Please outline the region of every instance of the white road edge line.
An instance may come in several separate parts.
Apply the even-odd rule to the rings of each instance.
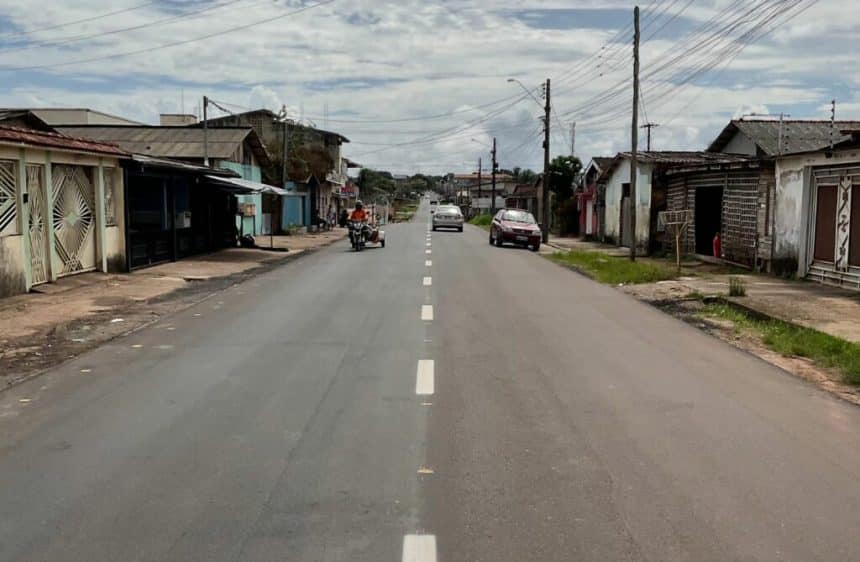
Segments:
[[[434,317],[433,305],[422,305],[421,314],[421,320],[426,321],[433,321]]]
[[[432,277],[424,277],[423,280],[423,286],[432,286]]]
[[[435,390],[434,375],[435,364],[434,360],[419,360],[417,366],[416,381],[416,385],[415,389],[416,395],[424,396],[433,395]]]

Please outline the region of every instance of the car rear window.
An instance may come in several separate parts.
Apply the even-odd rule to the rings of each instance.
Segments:
[[[457,215],[461,214],[461,210],[457,207],[451,206],[444,206],[438,208],[437,211],[439,213],[455,214]]]

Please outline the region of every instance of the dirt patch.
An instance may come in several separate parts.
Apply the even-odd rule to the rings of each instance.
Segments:
[[[6,316],[0,324],[0,390],[37,375],[47,369],[78,356],[115,338],[142,328],[160,318],[188,308],[225,289],[272,270],[336,240],[332,239],[317,247],[291,253],[269,253],[264,260],[255,262],[243,270],[231,272],[217,265],[236,261],[239,250],[229,255],[214,255],[201,258],[201,264],[177,263],[128,275],[112,275],[94,274],[88,279],[70,280],[71,289],[49,287],[46,294],[21,295],[0,301],[0,317]],[[183,269],[206,271],[194,282],[185,279],[186,275],[171,275],[172,270],[179,272]]]

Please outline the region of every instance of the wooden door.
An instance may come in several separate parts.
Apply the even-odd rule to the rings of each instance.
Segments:
[[[817,189],[817,201],[816,212],[814,260],[834,263],[836,239],[837,189],[836,185],[819,185]]]

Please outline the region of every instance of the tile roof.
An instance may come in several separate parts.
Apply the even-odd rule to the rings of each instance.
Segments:
[[[129,152],[160,158],[191,159],[204,159],[204,132],[202,128],[175,126],[69,126],[55,128],[62,133],[116,144]],[[269,156],[256,133],[250,127],[232,128],[209,128],[207,133],[208,157],[216,159],[230,159],[244,140],[249,137],[256,154],[263,165],[269,162]]]
[[[759,162],[757,158],[744,155],[702,151],[653,151],[651,152],[641,152],[637,155],[639,163],[647,163],[659,165],[686,165],[690,166],[705,165],[719,165],[750,162]],[[631,158],[631,152],[622,152],[617,155],[607,167],[602,170],[600,181],[608,179],[621,161]]]
[[[794,154],[822,150],[830,146],[831,124],[829,120],[786,120],[782,122],[784,150],[779,149],[780,129],[780,120],[752,120],[740,119],[731,121],[709,147],[709,151],[718,152],[723,150],[739,131],[746,136],[767,156],[776,156],[780,154]],[[835,145],[851,138],[843,133],[844,130],[860,129],[860,121],[835,121],[833,141]]]
[[[123,157],[130,156],[127,152],[115,145],[60,134],[13,127],[0,126],[0,142],[61,149]]]

